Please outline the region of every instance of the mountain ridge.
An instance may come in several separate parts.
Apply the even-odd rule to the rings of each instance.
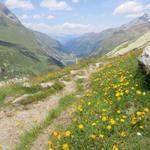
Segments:
[[[144,15],[137,18],[131,21],[130,22],[119,27],[107,29],[99,33],[87,33],[82,35],[77,38],[72,40],[67,43],[66,43],[65,47],[67,52],[71,52],[80,57],[84,57],[96,55],[100,55],[105,54],[109,52],[119,45],[124,44],[122,43],[126,42],[129,44],[135,41],[140,37],[150,30],[150,15],[148,14],[144,14]]]
[[[13,77],[17,75],[27,74],[35,74],[33,75],[44,73],[64,66],[68,63],[67,60],[68,58],[72,60],[73,60],[73,56],[72,58],[71,55],[64,52],[63,47],[59,42],[42,33],[38,33],[44,38],[47,43],[45,42],[35,34],[36,32],[23,26],[21,22],[19,20],[6,6],[1,4],[0,7],[0,60],[1,58],[0,65],[0,70],[4,70],[0,74],[2,78],[9,78]],[[48,46],[46,45],[48,42]]]

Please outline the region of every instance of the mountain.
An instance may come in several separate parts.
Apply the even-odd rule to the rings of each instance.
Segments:
[[[4,4],[0,3],[0,11],[1,21],[0,19],[1,23],[5,20],[4,17],[8,18],[9,19],[14,23],[17,24],[21,24],[21,23],[17,17],[7,8]],[[3,19],[4,19],[4,20],[3,21]]]
[[[123,25],[120,27],[109,29],[103,31],[99,33],[89,33],[85,34],[66,43],[65,46],[67,52],[70,52],[80,57],[86,57],[90,55],[104,54],[112,50],[117,47],[117,46],[122,44],[122,45],[126,46],[137,40],[138,38],[142,36],[149,31],[150,31],[150,15],[148,14],[146,14],[142,16],[133,20],[127,24]]]
[[[34,34],[38,43],[38,44],[45,53],[50,56],[54,58],[59,62],[59,60],[62,64],[67,65],[65,64],[73,63],[74,59],[72,55],[70,54],[65,52],[65,49],[63,45],[58,41],[53,39],[47,35],[39,32],[36,32],[35,30]]]
[[[19,20],[5,5],[1,4],[0,5],[0,70],[2,70],[0,73],[0,77],[5,76],[5,77],[9,75],[10,77],[20,74],[18,75],[25,74],[38,74],[62,67],[62,66],[66,65],[68,60],[72,60],[73,58],[72,56],[65,53],[64,51],[64,47],[57,41],[44,34],[33,31],[23,26]]]
[[[56,39],[64,45],[69,41],[74,39],[78,37],[78,35],[72,35],[58,34],[50,34],[50,36],[54,38],[55,39]]]

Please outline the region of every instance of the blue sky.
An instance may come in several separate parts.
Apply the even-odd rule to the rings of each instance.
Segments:
[[[104,29],[121,25],[133,19],[134,18],[150,12],[150,0],[0,0],[4,3],[17,15],[24,25],[32,29],[43,32],[49,34],[82,34],[88,32],[99,32]]]

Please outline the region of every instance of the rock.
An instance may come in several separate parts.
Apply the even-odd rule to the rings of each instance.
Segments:
[[[138,60],[140,65],[142,65],[147,74],[150,74],[150,46],[147,46],[144,50],[142,54],[139,58]]]
[[[28,88],[30,88],[32,85],[28,82],[24,82],[22,86]]]
[[[19,103],[20,102],[28,97],[34,95],[32,94],[25,94],[15,99],[12,103],[13,104]]]
[[[89,78],[87,76],[83,76],[77,75],[76,78],[76,80],[83,79],[85,80]]]
[[[75,75],[79,72],[76,70],[71,70],[70,73],[71,75]]]
[[[0,87],[3,87],[11,84],[15,84],[24,82],[30,80],[26,77],[22,77],[24,78],[15,78],[4,81],[0,81]]]
[[[103,62],[100,62],[95,64],[96,65],[96,69],[99,69],[103,64]]]
[[[49,88],[53,86],[55,84],[52,82],[45,82],[47,83],[42,83],[39,85],[43,88]]]

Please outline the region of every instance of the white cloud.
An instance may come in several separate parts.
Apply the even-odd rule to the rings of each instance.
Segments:
[[[131,1],[127,1],[123,3],[120,5],[115,9],[113,14],[116,15],[127,15],[125,14],[129,15],[132,15],[137,13],[141,13],[143,11],[144,7],[142,4],[137,1],[129,0]]]
[[[44,17],[44,15],[35,14],[37,15],[33,15],[33,19],[40,19]]]
[[[150,5],[149,3],[146,7],[146,9],[150,10]]]
[[[71,10],[72,9],[65,1],[51,0],[43,0],[40,5],[42,7],[49,8],[47,9],[54,10]]]
[[[48,19],[50,20],[56,18],[52,15],[48,15],[47,18]]]
[[[81,1],[79,0],[72,0],[73,3],[79,3]]]
[[[16,8],[20,8],[24,10],[30,10],[34,8],[34,7],[30,0],[6,0],[5,4],[7,4],[5,5],[9,7],[10,8],[14,8],[12,9]]]
[[[131,18],[136,18],[141,16],[145,14],[143,13],[137,13],[133,14],[129,14],[124,17]]]
[[[24,14],[19,18],[22,20],[28,19],[30,17],[26,14]]]
[[[143,2],[142,4],[140,0],[126,0],[126,1],[122,3],[122,4],[117,7],[116,8],[113,13],[113,15],[124,15],[126,17],[131,18],[135,18],[141,16],[146,13],[149,13],[150,9],[150,4],[145,4],[144,6]]]
[[[81,34],[89,32],[98,32],[103,31],[101,30],[105,28],[99,27],[94,27],[96,26],[82,24],[74,23],[66,22],[66,23],[58,25],[50,25],[43,23],[36,24],[32,23],[34,24],[28,23],[22,23],[29,28],[30,28],[37,31],[43,32],[47,34],[49,33],[60,34]]]
[[[52,15],[40,14],[36,14],[32,16],[33,15],[28,16],[30,15],[24,14],[18,18],[21,18],[19,19],[23,21],[29,19],[39,20],[42,19],[46,19],[50,20],[55,18],[56,17]]]

